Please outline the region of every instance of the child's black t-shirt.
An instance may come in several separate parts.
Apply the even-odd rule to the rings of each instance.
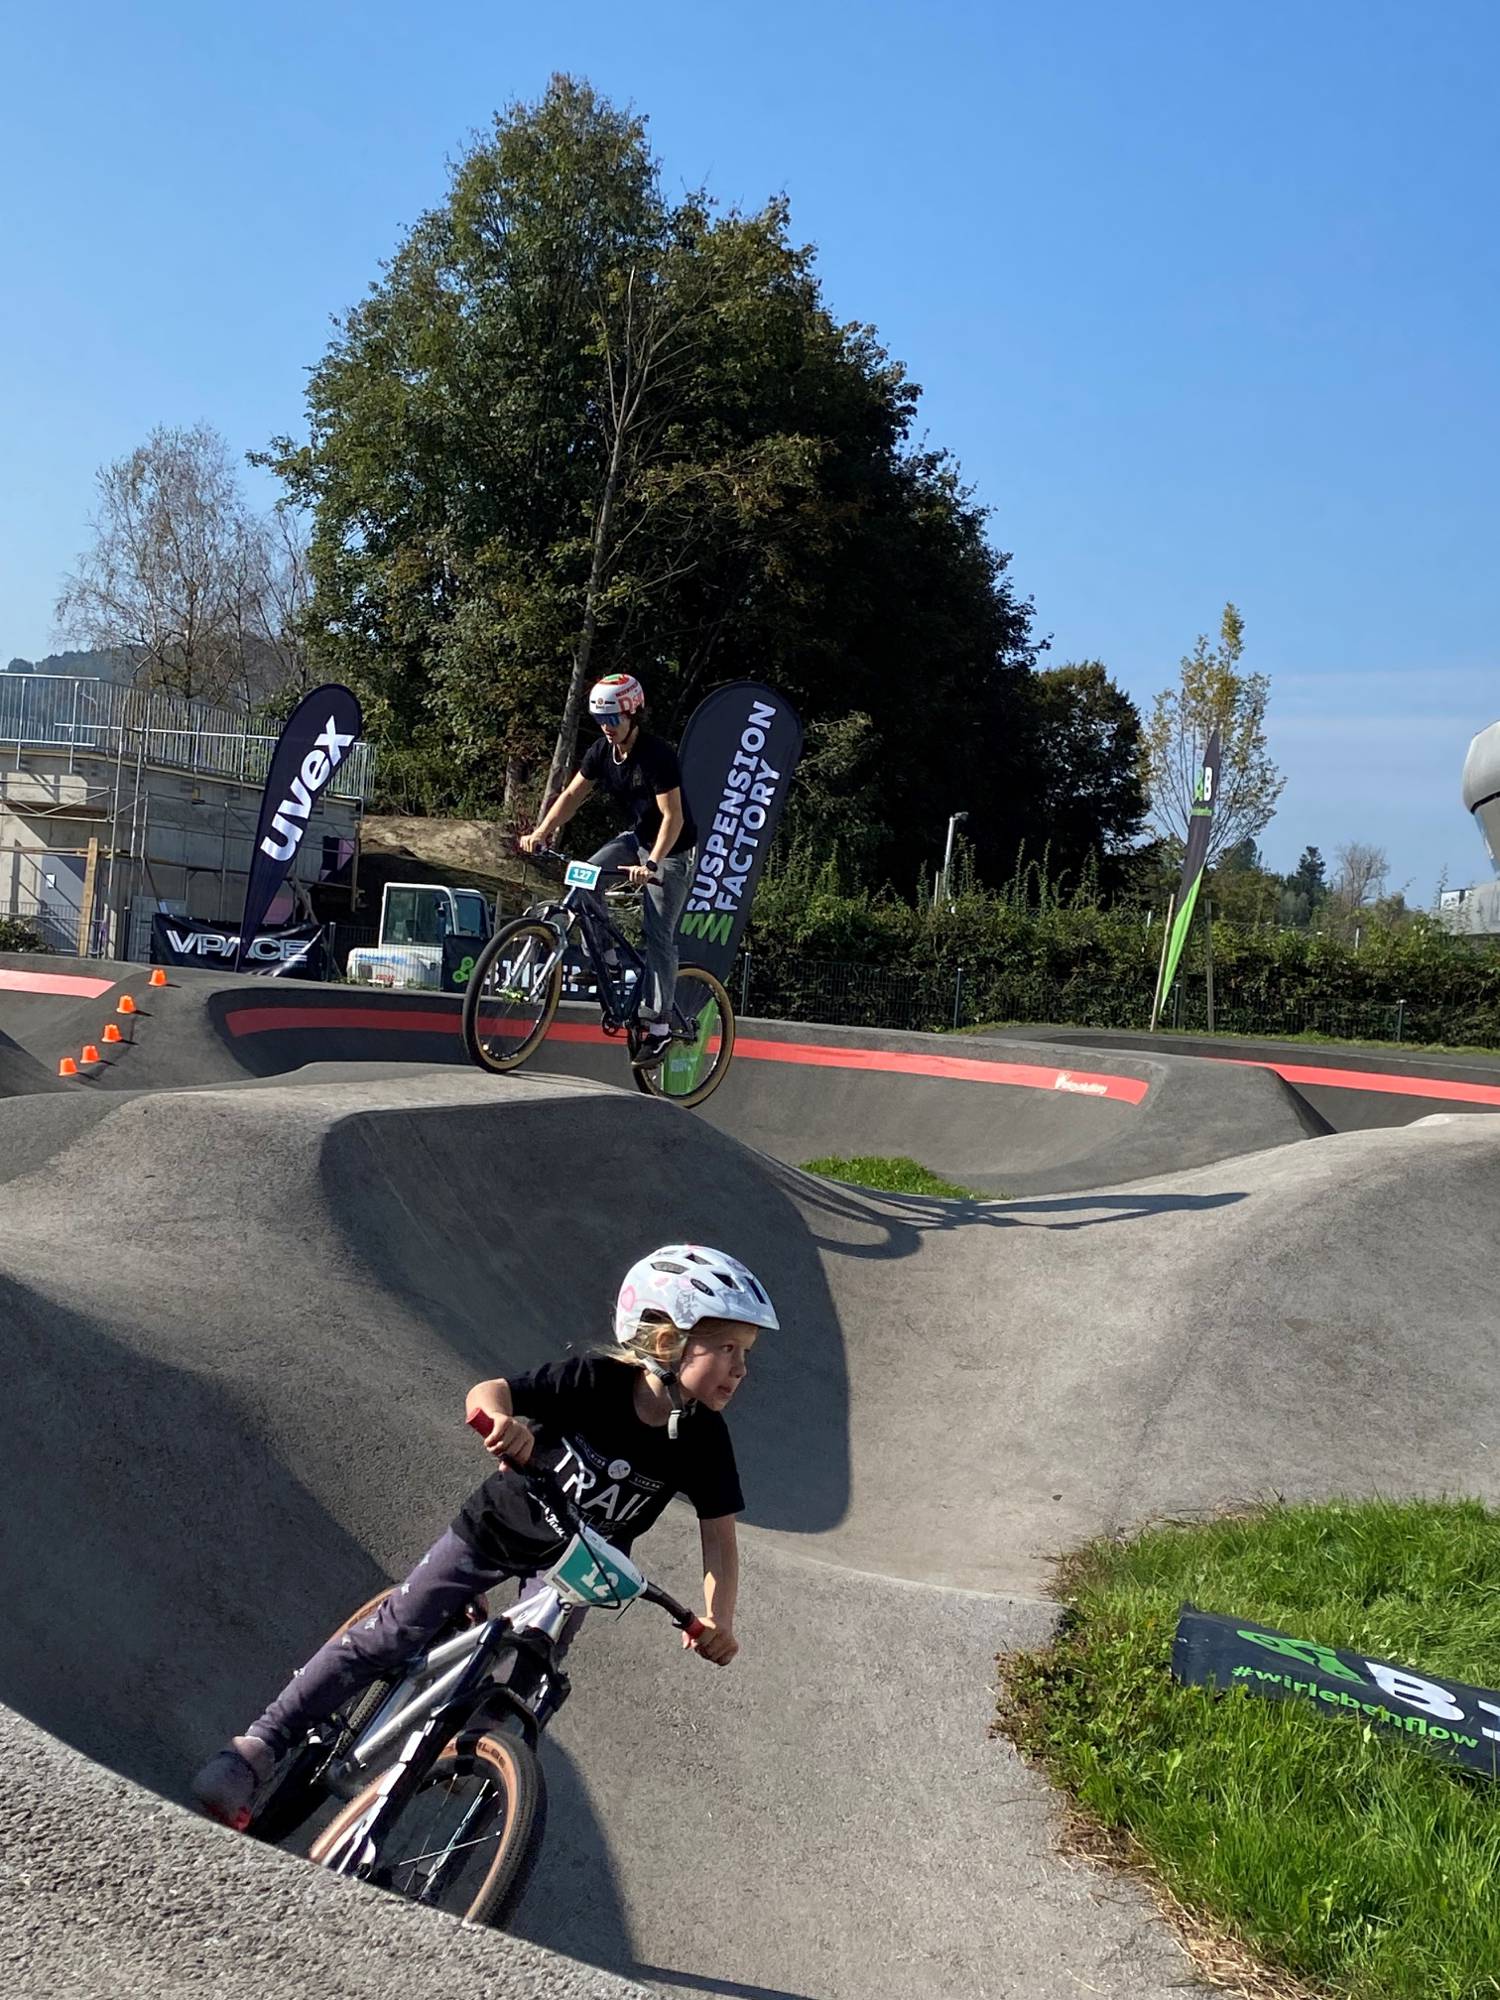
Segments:
[[[581,1356],[547,1364],[509,1380],[514,1411],[533,1422],[538,1439],[531,1463],[553,1470],[588,1523],[622,1551],[655,1522],[678,1491],[691,1500],[700,1519],[737,1514],[744,1506],[730,1434],[721,1414],[694,1403],[685,1412],[676,1441],[665,1428],[647,1425],[634,1412],[637,1367],[607,1357]],[[451,1528],[483,1557],[505,1567],[549,1559],[559,1546],[520,1478],[499,1470],[470,1495]]]

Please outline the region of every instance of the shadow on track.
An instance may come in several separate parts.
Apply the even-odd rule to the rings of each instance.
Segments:
[[[857,1258],[899,1258],[917,1255],[928,1237],[966,1230],[1026,1228],[1068,1232],[1174,1214],[1205,1212],[1232,1206],[1250,1198],[1243,1190],[1193,1196],[1128,1192],[965,1201],[866,1190],[767,1162],[768,1173],[802,1209],[877,1230],[879,1239],[862,1243],[819,1235],[820,1248]]]

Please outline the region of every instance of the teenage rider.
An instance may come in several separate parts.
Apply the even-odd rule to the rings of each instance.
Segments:
[[[576,774],[530,833],[520,837],[519,846],[528,853],[547,845],[597,787],[619,802],[633,827],[606,842],[589,860],[600,868],[623,869],[628,880],[645,888],[643,922],[647,983],[638,1018],[646,1033],[633,1060],[638,1069],[659,1065],[667,1047],[678,968],[677,927],[693,878],[697,830],[682,795],[680,763],[672,745],[643,727],[646,694],[632,674],[614,674],[596,683],[589,694],[589,710],[602,733],[586,752]]]

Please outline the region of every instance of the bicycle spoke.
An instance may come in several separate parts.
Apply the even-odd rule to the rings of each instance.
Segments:
[[[545,1032],[556,1006],[565,947],[552,926],[520,922],[503,930],[481,956],[465,998],[464,1030],[471,1057],[485,1067],[503,1071],[524,1060]]]

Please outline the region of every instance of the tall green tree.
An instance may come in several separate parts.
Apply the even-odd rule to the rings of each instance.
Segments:
[[[1270,688],[1267,675],[1243,671],[1244,622],[1235,605],[1225,604],[1216,646],[1200,633],[1192,652],[1181,660],[1177,684],[1158,693],[1142,741],[1142,776],[1149,797],[1151,825],[1159,837],[1180,845],[1185,839],[1203,755],[1213,728],[1221,730],[1221,762],[1208,854],[1209,864],[1247,838],[1254,838],[1269,824],[1285,781],[1268,755],[1264,724]]]
[[[1111,888],[1140,833],[1146,816],[1146,799],[1140,775],[1141,718],[1132,700],[1111,680],[1102,661],[1069,662],[1036,673],[1032,705],[1035,767],[1039,775],[1038,800],[1053,872],[1080,872],[1092,857],[1100,864],[1100,886]]]
[[[267,457],[313,517],[311,637],[326,664],[361,689],[393,792],[413,806],[520,815],[572,765],[588,681],[623,667],[641,674],[661,725],[673,731],[708,687],[739,674],[770,678],[796,702],[834,766],[853,744],[842,724],[868,717],[859,748],[881,806],[866,817],[860,866],[909,888],[940,846],[947,813],[965,805],[982,863],[1003,870],[1040,825],[1029,606],[1016,599],[983,513],[946,454],[910,444],[919,391],[867,326],[834,321],[782,200],[754,214],[721,213],[701,194],[667,204],[642,123],[571,78],[556,78],[539,104],[512,106],[456,166],[447,200],[410,230],[367,298],[346,315],[310,381],[306,441],[277,440]]]

